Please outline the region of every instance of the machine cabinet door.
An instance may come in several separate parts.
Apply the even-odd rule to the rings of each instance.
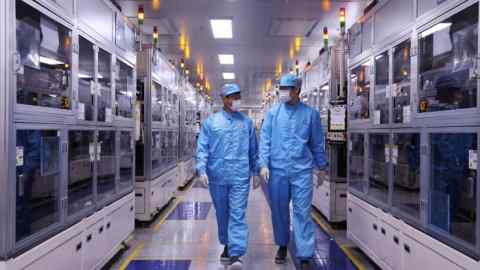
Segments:
[[[100,122],[104,122],[111,123],[112,121],[112,62],[112,55],[102,49],[99,49],[98,56],[97,91],[96,90],[97,98],[97,120]]]
[[[115,115],[118,116],[131,119],[133,118],[134,100],[136,89],[134,78],[134,72],[133,68],[118,59],[116,63],[115,82]]]
[[[40,235],[49,228],[60,223],[61,219],[61,210],[60,205],[62,170],[62,155],[60,143],[60,131],[55,129],[16,129],[16,176],[15,239],[18,245],[21,240],[25,244],[30,237]]]
[[[116,169],[116,157],[115,136],[116,132],[112,130],[101,130],[98,132],[97,151],[97,195],[99,200],[102,201],[106,199],[109,199],[111,195],[115,193]]]
[[[134,179],[134,158],[133,131],[120,131],[120,173],[119,190],[127,190],[132,188]]]
[[[17,71],[17,88],[16,99],[18,104],[54,108],[64,110],[70,110],[72,98],[72,31],[61,24],[49,18],[22,1],[16,1],[16,48],[20,65]]]

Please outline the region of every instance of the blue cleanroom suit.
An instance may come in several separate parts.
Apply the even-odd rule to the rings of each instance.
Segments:
[[[289,202],[293,201],[293,228],[298,258],[303,259],[313,258],[315,247],[315,239],[313,223],[311,217],[311,208],[313,188],[312,173],[314,165],[321,170],[326,169],[327,163],[325,156],[324,140],[319,113],[302,102],[295,105],[290,105],[286,103],[279,103],[268,112],[264,120],[260,137],[259,164],[260,168],[269,168],[270,172],[269,190],[275,241],[278,246],[287,246],[289,241],[290,227]]]
[[[228,245],[229,255],[239,257],[245,255],[248,238],[248,229],[246,221],[246,212],[251,176],[258,174],[256,169],[257,149],[257,141],[253,122],[246,116],[240,112],[231,113],[223,110],[210,117],[203,123],[198,141],[197,156],[197,170],[200,175],[207,174],[209,179],[209,188],[216,211],[219,239],[222,245]]]

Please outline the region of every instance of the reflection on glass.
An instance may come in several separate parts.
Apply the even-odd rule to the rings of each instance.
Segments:
[[[116,109],[116,115],[127,118],[133,118],[133,105],[135,90],[135,84],[133,76],[133,68],[124,63],[120,61],[117,61],[116,68],[117,72],[116,73],[115,95],[116,95],[115,101]]]
[[[19,241],[59,221],[59,213],[58,204],[59,198],[58,189],[60,178],[60,153],[59,148],[60,140],[57,134],[58,130],[18,130],[16,133],[16,241]]]
[[[105,122],[112,122],[112,96],[111,63],[111,55],[100,48],[98,56],[98,75],[97,77],[99,90],[98,92],[98,121]]]
[[[429,29],[421,33],[419,37],[420,41],[419,62],[420,60],[419,93],[419,112],[429,112],[460,109],[476,107],[477,103],[477,80],[475,76],[476,61],[478,52],[478,3],[433,26]]]
[[[364,193],[367,191],[367,182],[365,178],[364,159],[364,150],[365,152],[364,142],[365,136],[363,134],[354,133],[350,135],[349,148],[349,177],[349,186],[352,188]]]
[[[152,95],[151,99],[152,105],[151,104],[152,116],[152,121],[157,122],[163,122],[163,114],[164,100],[162,93],[162,86],[158,84],[154,81],[152,84],[152,91],[151,95]]]
[[[430,224],[450,235],[474,245],[476,244],[476,210],[477,192],[476,181],[477,177],[476,162],[473,162],[473,156],[477,156],[477,134],[473,133],[464,133],[462,134],[431,134],[430,138],[431,146],[431,176],[429,200],[430,202]]]
[[[422,1],[418,1],[418,14],[419,16],[424,14],[432,10],[442,3],[448,1],[446,0],[420,0]]]
[[[387,124],[389,121],[389,102],[390,94],[386,92],[388,91],[389,79],[389,56],[388,52],[385,52],[375,57],[375,75],[374,102],[374,124]]]
[[[16,23],[17,53],[19,54],[21,66],[17,73],[17,103],[38,106],[65,109],[70,109],[71,100],[70,96],[71,82],[71,60],[72,52],[71,31],[43,15],[22,1],[16,0]]]
[[[394,134],[393,138],[394,142],[391,150],[392,152],[391,156],[392,158],[394,184],[393,189],[393,206],[416,219],[420,219],[420,134]]]
[[[111,194],[115,192],[116,163],[115,154],[115,131],[99,130],[97,149],[97,155],[99,156],[97,169],[98,173],[97,186],[97,190],[100,200],[107,198]]]
[[[322,125],[325,128],[329,127],[328,126],[328,110],[330,106],[329,104],[330,94],[330,89],[328,84],[321,86],[318,95],[318,98],[315,96],[315,100],[318,100],[318,105],[318,107],[317,107],[320,113]],[[318,94],[315,91],[314,96]]]
[[[350,76],[351,90],[350,113],[350,117],[352,120],[363,119],[369,119],[369,103],[370,83],[370,79],[371,65],[369,61],[357,67],[352,70]]]
[[[350,53],[350,57],[354,57],[359,55],[362,51],[362,24],[360,23],[355,23],[348,31],[348,37]]]
[[[389,139],[389,135],[385,134],[370,134],[369,139],[369,155],[368,159],[369,167],[369,187],[368,192],[370,197],[374,198],[382,202],[387,203],[388,193],[388,165],[390,156]]]
[[[163,170],[164,166],[164,162],[163,143],[163,132],[157,131],[152,131],[152,172],[159,172]]]
[[[79,39],[79,72],[78,76],[79,82],[78,96],[79,102],[77,110],[79,120],[93,121],[94,113],[95,80],[94,75],[94,60],[95,54],[93,44],[84,38],[80,36]]]
[[[393,85],[392,89],[393,103],[393,123],[409,123],[411,118],[410,97],[411,86],[410,81],[410,56],[411,44],[410,40],[407,40],[393,48]]]
[[[74,131],[69,131],[69,171],[68,194],[68,211],[69,215],[73,214],[87,207],[92,206],[93,202],[93,189],[94,161],[95,157],[94,150],[94,131],[85,130],[85,131],[76,130]]]
[[[121,131],[120,134],[120,182],[119,180],[120,189],[130,188],[133,184],[133,165],[134,161],[133,148],[133,141],[132,132],[128,131]]]

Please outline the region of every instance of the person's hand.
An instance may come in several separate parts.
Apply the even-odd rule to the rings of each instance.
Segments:
[[[324,170],[320,170],[317,174],[317,187],[321,186],[326,179],[326,172]]]
[[[268,168],[264,167],[262,168],[261,169],[260,173],[261,177],[265,180],[264,181],[268,183],[270,176],[270,172]]]
[[[253,176],[253,189],[255,190],[259,187],[261,183],[259,182],[261,181],[259,177],[257,176]]]
[[[209,181],[209,179],[207,175],[205,174],[204,174],[200,176],[199,179],[202,184],[206,187],[208,187]]]

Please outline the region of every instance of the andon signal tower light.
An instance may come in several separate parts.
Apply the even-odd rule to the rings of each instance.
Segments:
[[[346,13],[345,8],[340,8],[340,12],[339,16],[340,22],[340,30],[342,35],[346,34],[345,33],[346,21]]]
[[[324,49],[327,50],[328,50],[329,42],[329,36],[328,29],[329,28],[325,27],[323,29],[323,37]]]

